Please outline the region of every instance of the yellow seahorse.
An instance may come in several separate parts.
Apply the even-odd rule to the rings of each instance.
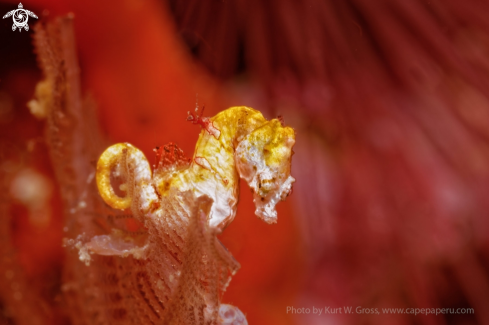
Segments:
[[[205,118],[190,116],[190,120],[197,122],[204,127],[199,137],[191,164],[182,168],[156,168],[153,176],[148,160],[141,151],[128,143],[119,143],[108,148],[101,156],[97,164],[96,179],[99,192],[106,203],[116,209],[130,209],[137,218],[161,216],[163,212],[160,208],[160,198],[167,195],[172,189],[179,192],[193,191],[196,196],[208,195],[213,201],[208,224],[219,233],[234,219],[238,200],[238,182],[240,177],[246,180],[253,192],[256,209],[255,214],[268,223],[275,223],[277,218],[275,206],[280,200],[285,200],[292,189],[292,184],[295,180],[290,174],[292,148],[295,142],[295,134],[293,128],[283,126],[279,119],[266,120],[260,112],[248,107],[241,106],[228,108],[212,118]],[[120,187],[126,196],[117,195],[111,182],[111,173],[121,176],[124,182]]]

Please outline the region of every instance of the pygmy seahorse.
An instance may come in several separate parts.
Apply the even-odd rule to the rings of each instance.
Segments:
[[[231,107],[212,118],[197,117],[204,128],[200,134],[191,163],[165,165],[160,162],[156,167],[153,175],[148,161],[140,150],[128,143],[120,143],[107,148],[97,163],[96,179],[99,192],[106,203],[116,209],[131,209],[134,216],[140,219],[161,217],[165,210],[160,208],[160,200],[172,190],[180,192],[191,191],[198,197],[207,194],[214,202],[210,210],[209,226],[219,233],[234,219],[238,200],[238,183],[240,177],[246,180],[252,190],[256,209],[255,214],[268,223],[275,223],[277,219],[276,204],[287,197],[292,189],[292,184],[295,180],[290,174],[292,148],[295,142],[295,134],[293,128],[284,126],[279,118],[267,121],[259,111],[248,107]],[[123,176],[124,181],[119,188],[119,193],[125,192],[125,196],[118,195],[114,189],[110,179],[113,174]]]

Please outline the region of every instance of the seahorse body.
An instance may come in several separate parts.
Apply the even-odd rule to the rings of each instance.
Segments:
[[[280,200],[284,200],[291,190],[294,179],[290,174],[292,147],[295,142],[295,134],[292,128],[283,126],[278,119],[266,120],[260,112],[248,107],[241,106],[229,108],[210,119],[213,128],[220,132],[209,132],[203,129],[197,142],[192,162],[188,168],[157,168],[153,176],[149,163],[142,152],[128,143],[121,143],[111,146],[103,153],[98,162],[96,175],[99,191],[105,202],[114,208],[121,209],[131,208],[136,217],[159,217],[163,211],[159,206],[160,198],[175,190],[179,192],[192,191],[196,196],[207,195],[214,201],[210,214],[209,225],[219,233],[234,219],[238,200],[238,182],[240,177],[245,179],[253,191],[257,216],[269,223],[276,223],[277,215],[274,207]],[[111,185],[111,176],[113,172],[124,175],[125,183],[119,188],[127,193],[125,197],[117,195]]]

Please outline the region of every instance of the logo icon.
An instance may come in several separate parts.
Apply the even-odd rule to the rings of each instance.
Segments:
[[[13,21],[12,30],[15,31],[18,27],[18,29],[20,33],[23,27],[27,32],[29,29],[29,27],[27,23],[28,21],[28,16],[38,19],[38,16],[37,16],[32,12],[28,10],[23,9],[23,5],[19,2],[18,9],[13,10],[4,15],[3,18],[4,19],[11,16],[13,17]]]

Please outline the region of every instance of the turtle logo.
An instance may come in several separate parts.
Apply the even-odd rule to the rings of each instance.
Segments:
[[[14,10],[11,11],[4,15],[3,18],[4,19],[8,17],[13,16],[13,21],[12,30],[14,31],[18,28],[19,32],[24,28],[27,32],[29,29],[29,27],[27,23],[28,21],[28,16],[38,19],[38,16],[37,16],[32,12],[28,10],[23,9],[23,5],[19,2],[18,9]]]

